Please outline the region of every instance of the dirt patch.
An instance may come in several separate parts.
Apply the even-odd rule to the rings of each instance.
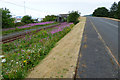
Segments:
[[[82,36],[86,19],[85,17],[81,17],[80,20],[80,21],[77,25],[76,24],[73,28],[64,38],[62,38],[50,52],[47,57],[40,62],[34,69],[34,70],[30,72],[30,74],[26,77],[29,78],[73,78],[73,74],[74,75],[77,62],[79,51],[81,44]]]

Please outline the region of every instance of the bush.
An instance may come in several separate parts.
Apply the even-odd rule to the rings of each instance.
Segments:
[[[16,24],[15,22],[15,26],[22,26],[26,24],[22,22],[17,22]]]
[[[15,19],[10,17],[12,17],[12,15],[10,15],[10,13],[9,9],[5,8],[6,9],[1,8],[3,9],[0,9],[0,12],[2,12],[2,28],[8,28],[15,27],[14,22]]]
[[[104,7],[100,7],[98,8],[93,12],[93,16],[102,17],[108,17],[109,15],[109,10]]]
[[[21,21],[22,22],[27,24],[32,23],[34,22],[31,16],[27,15],[23,17]]]
[[[67,22],[74,22],[72,23],[76,24],[80,21],[78,19],[80,15],[78,12],[79,11],[72,11],[69,15],[67,19]]]
[[[48,15],[46,16],[44,17],[46,18],[43,18],[42,22],[51,21],[55,21],[57,17],[54,15]]]

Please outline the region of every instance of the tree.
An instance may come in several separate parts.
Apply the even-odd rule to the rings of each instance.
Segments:
[[[109,10],[104,7],[100,7],[98,8],[93,12],[93,16],[102,17],[108,17],[109,13]]]
[[[120,19],[120,0],[118,3],[117,10],[115,16],[115,18]]]
[[[114,18],[115,18],[118,7],[117,3],[115,2],[114,2],[111,7],[110,10],[109,17]]]
[[[14,24],[14,20],[16,19],[12,18],[12,14],[11,16],[10,13],[9,9],[6,8],[2,9],[4,8],[0,9],[1,12],[2,10],[2,28],[6,28],[15,27]]]
[[[27,23],[25,24],[32,23],[33,23],[33,20],[31,16],[27,15],[23,17],[21,21],[22,22]]]
[[[67,19],[67,22],[74,22],[72,23],[76,24],[80,21],[78,19],[80,15],[81,14],[77,11],[74,11],[70,12],[70,13]]]
[[[49,15],[45,16],[45,18],[43,18],[42,22],[51,21],[55,21],[57,17],[58,16],[52,15]]]

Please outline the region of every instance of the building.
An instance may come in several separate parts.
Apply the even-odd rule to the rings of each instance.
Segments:
[[[66,22],[67,20],[67,16],[68,18],[69,14],[59,14],[57,17],[56,21],[59,22]]]
[[[16,16],[15,19],[15,23],[20,22],[21,22],[22,18],[22,16]]]

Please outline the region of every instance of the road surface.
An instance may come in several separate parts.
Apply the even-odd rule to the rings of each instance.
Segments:
[[[77,69],[76,78],[118,78],[118,70],[120,66],[118,60],[118,22],[116,21],[111,20],[103,18],[93,17],[87,17],[87,19],[84,31],[83,36],[82,44],[80,50],[80,54],[79,56]]]

